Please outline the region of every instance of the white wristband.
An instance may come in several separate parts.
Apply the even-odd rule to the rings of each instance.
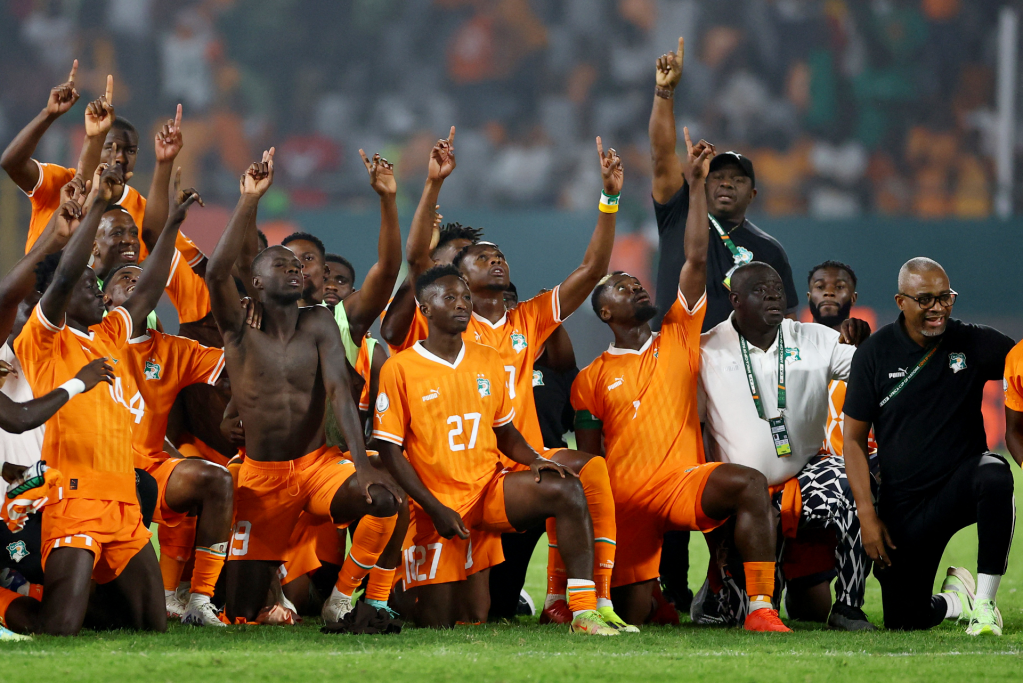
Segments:
[[[85,391],[85,383],[81,380],[77,378],[73,378],[58,387],[59,389],[63,389],[69,394],[69,400],[79,394]]]

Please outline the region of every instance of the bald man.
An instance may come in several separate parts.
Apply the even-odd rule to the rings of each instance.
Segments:
[[[1006,356],[1015,342],[992,328],[950,318],[957,296],[943,267],[928,258],[913,258],[901,268],[895,300],[901,312],[897,321],[880,329],[859,347],[852,364],[845,404],[845,456],[848,481],[855,497],[864,547],[882,586],[885,627],[904,630],[932,628],[946,618],[966,621],[968,635],[1001,635],[1002,620],[994,601],[1000,578],[1005,574],[1014,526],[1013,478],[1007,461],[989,450],[981,410],[985,382],[1002,379]],[[949,567],[940,594],[931,596],[934,578],[945,546],[957,531],[976,522],[978,539],[977,582],[966,567]],[[873,425],[880,458],[880,480],[875,503],[867,463],[867,437]]]

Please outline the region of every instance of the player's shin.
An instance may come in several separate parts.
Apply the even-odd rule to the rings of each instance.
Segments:
[[[610,581],[614,564],[616,545],[616,527],[615,508],[606,461],[599,457],[592,457],[578,473],[586,499],[593,526],[594,544],[594,564],[593,573],[599,607],[610,606]]]
[[[6,588],[0,588],[0,626],[5,626],[15,631],[31,631],[30,625],[33,614],[38,612],[39,602],[34,599]],[[31,605],[30,609],[20,611],[26,614],[14,614],[18,607],[12,608],[12,604],[21,598],[25,598],[19,605]]]
[[[385,518],[366,516],[361,519],[354,535],[351,549],[339,574],[338,579],[329,599],[325,602],[322,612],[323,619],[328,622],[336,622],[352,609],[351,598],[355,591],[374,566],[387,546],[397,524],[398,514]]]

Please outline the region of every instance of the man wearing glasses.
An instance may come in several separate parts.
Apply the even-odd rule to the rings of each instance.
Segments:
[[[913,258],[901,267],[895,299],[902,313],[897,321],[880,329],[859,347],[852,364],[845,404],[845,457],[848,480],[856,500],[864,549],[875,564],[875,574],[881,583],[885,624],[890,629],[927,629],[947,618],[968,622],[968,635],[1001,635],[1001,618],[994,601],[1001,575],[1005,575],[1014,526],[1013,478],[1005,459],[989,451],[980,408],[985,382],[1000,379],[1013,340],[990,327],[965,323],[950,317],[957,296],[942,266],[927,258]],[[978,537],[978,582],[965,567],[949,567],[939,595],[930,595],[944,547],[957,531],[976,522]],[[880,479],[875,510],[867,464],[867,437],[872,425],[878,446]]]

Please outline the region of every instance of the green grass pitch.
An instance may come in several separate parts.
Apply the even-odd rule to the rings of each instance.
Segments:
[[[599,638],[571,636],[564,627],[538,626],[534,622],[461,628],[443,633],[408,628],[398,636],[364,637],[322,635],[314,622],[297,627],[234,627],[212,631],[172,624],[167,635],[86,632],[77,638],[36,637],[31,643],[0,644],[0,683],[54,681],[318,681],[330,678],[369,681],[488,681],[521,680],[554,681],[597,680],[605,681],[674,680],[794,682],[853,680],[912,681],[1021,680],[1023,671],[1023,553],[1017,542],[999,592],[999,603],[1005,622],[1005,637],[980,640],[965,636],[964,626],[947,623],[927,633],[839,634],[794,621],[794,634],[748,634],[736,629],[699,628],[685,622],[680,628],[645,627],[640,635]],[[944,554],[943,565],[963,565],[975,571],[977,534],[973,526],[958,534]],[[541,541],[532,561],[526,587],[538,605],[543,600],[546,547]],[[694,535],[690,584],[697,587],[706,573],[706,546]],[[880,588],[871,576],[865,609],[876,623],[881,621]],[[1015,465],[1017,488],[1023,481]]]

